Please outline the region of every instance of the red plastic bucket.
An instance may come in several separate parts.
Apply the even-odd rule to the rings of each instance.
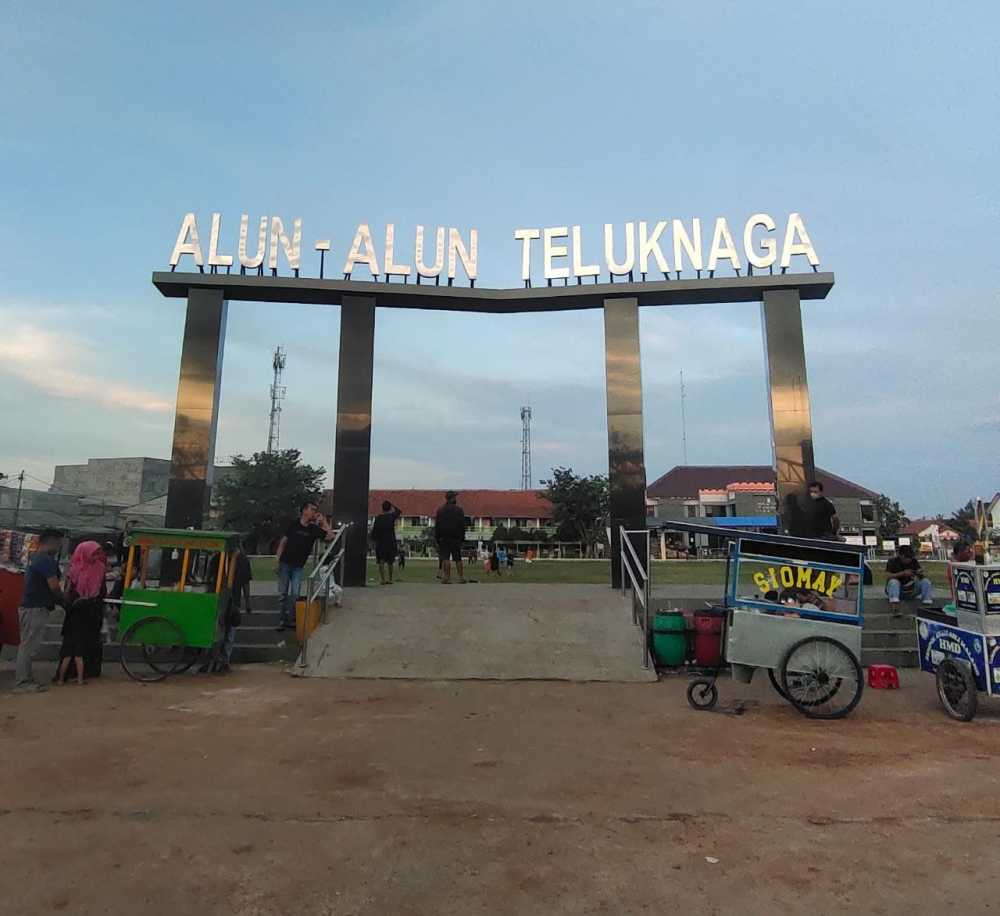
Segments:
[[[698,666],[710,668],[718,667],[721,659],[721,636],[723,625],[723,615],[718,612],[697,612],[694,616],[693,620],[695,632],[694,643],[694,649],[695,661]]]

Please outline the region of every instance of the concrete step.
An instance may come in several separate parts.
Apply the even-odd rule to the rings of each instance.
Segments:
[[[869,649],[863,648],[861,662],[863,666],[875,664],[888,664],[898,668],[919,668],[919,656],[916,648],[875,648]]]
[[[866,616],[864,622],[864,632],[872,631],[883,632],[887,631],[908,632],[915,632],[915,624],[913,618],[903,616],[897,617],[890,615],[874,615],[871,617]]]
[[[918,645],[917,637],[915,631],[886,630],[882,631],[870,630],[866,628],[862,634],[862,649],[888,649],[892,648],[911,649],[916,649]]]

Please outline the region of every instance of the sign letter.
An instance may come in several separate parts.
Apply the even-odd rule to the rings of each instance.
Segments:
[[[551,227],[543,229],[543,262],[545,279],[552,279],[569,278],[569,267],[554,267],[552,263],[553,258],[564,258],[569,254],[566,245],[554,245],[553,240],[557,238],[566,238],[569,234],[566,226],[560,227]]]
[[[291,269],[298,270],[300,265],[301,237],[301,218],[293,219],[293,231],[291,243],[285,233],[282,221],[279,216],[273,216],[271,220],[271,232],[268,265],[270,269],[277,270],[279,240]]]
[[[604,224],[606,266],[611,274],[626,274],[634,269],[635,261],[635,244],[634,222],[628,222],[625,226],[625,260],[619,263],[615,261],[614,250],[613,225],[609,224]]]
[[[366,264],[373,277],[377,277],[380,273],[377,258],[373,246],[369,224],[359,224],[350,250],[342,272],[349,277],[355,264],[360,262]],[[360,250],[364,246],[364,253]]]
[[[755,251],[753,240],[753,229],[759,225],[764,227],[769,233],[775,229],[775,223],[768,214],[758,213],[751,216],[746,223],[744,231],[744,249],[748,261],[753,267],[766,268],[774,264],[776,257],[776,242],[773,238],[767,237],[761,240],[761,247],[765,253],[761,255]]]
[[[599,265],[595,264],[584,265],[582,262],[583,256],[582,252],[581,227],[578,225],[572,227],[573,270],[573,274],[577,277],[590,276],[598,276],[600,271]]]
[[[386,225],[385,260],[385,271],[387,276],[394,275],[409,276],[410,272],[410,265],[402,265],[393,263],[394,247],[394,224],[390,223]]]
[[[648,272],[648,257],[652,254],[660,271],[664,274],[669,273],[669,265],[660,247],[658,240],[667,225],[667,221],[658,221],[651,236],[647,236],[647,225],[645,221],[639,221],[639,271],[644,274]]]
[[[533,229],[516,229],[514,232],[514,239],[522,241],[522,279],[526,281],[530,281],[530,241],[540,239],[540,230],[531,228]]]
[[[475,280],[477,276],[478,254],[478,233],[476,229],[470,229],[470,243],[467,251],[464,245],[460,234],[457,228],[449,228],[448,257],[448,279],[454,279],[456,275],[457,260],[456,255],[461,258],[464,270],[470,280]]]
[[[252,258],[248,258],[247,253],[248,214],[243,214],[241,220],[238,253],[240,267],[256,269],[261,266],[265,257],[268,217],[263,215],[260,219],[258,231],[257,254]]]
[[[209,258],[207,263],[211,266],[223,266],[228,267],[233,264],[233,257],[230,255],[220,255],[218,252],[218,245],[221,226],[221,213],[213,213],[210,235]]]
[[[170,260],[171,267],[175,267],[178,263],[181,256],[185,254],[193,255],[196,266],[203,267],[203,257],[200,245],[195,213],[186,213],[183,219]]]
[[[727,221],[724,217],[717,218],[708,263],[708,270],[715,271],[718,259],[727,259],[735,269],[739,269],[741,265],[737,250],[734,245],[728,226]]]
[[[819,261],[805,228],[800,213],[791,213],[788,218],[782,251],[780,266],[785,269],[790,266],[791,257],[795,255],[805,255],[812,266],[818,266]],[[800,241],[795,241],[796,234]]]
[[[703,269],[700,219],[694,217],[692,221],[693,237],[688,235],[680,219],[673,219],[673,245],[675,269],[679,275],[683,268],[682,257],[682,247],[686,252],[692,268],[699,271]]]
[[[429,268],[423,262],[424,239],[424,228],[421,224],[416,227],[415,252],[415,266],[419,276],[431,278],[438,277],[444,265],[444,228],[439,226],[436,230],[436,251],[434,265]]]

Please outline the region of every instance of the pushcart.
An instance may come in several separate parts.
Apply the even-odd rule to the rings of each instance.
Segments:
[[[979,565],[972,563],[952,563],[951,567],[955,616],[924,607],[915,618],[921,670],[935,675],[938,697],[946,713],[959,721],[971,721],[977,713],[979,696],[991,697],[1000,695],[1000,565]]]
[[[695,709],[710,710],[718,703],[717,676],[727,663],[736,682],[750,683],[757,668],[766,669],[773,688],[799,711],[810,718],[833,719],[847,716],[859,703],[864,689],[860,660],[863,617],[864,548],[836,541],[808,539],[671,520],[657,526],[664,530],[706,536],[726,542],[726,581],[721,609],[725,611],[720,665],[711,676],[694,679],[687,690],[688,701]]]
[[[235,559],[241,535],[233,532],[154,528],[137,528],[132,531],[124,577],[118,629],[121,667],[135,680],[146,682],[157,681],[188,670],[200,659],[210,659],[212,650],[221,642],[235,571]],[[165,574],[168,568],[175,570],[174,575]]]

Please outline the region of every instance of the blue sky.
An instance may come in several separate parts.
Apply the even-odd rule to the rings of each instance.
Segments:
[[[279,4],[21,4],[5,13],[1,37],[0,380],[4,388],[0,470],[51,480],[52,465],[114,455],[168,456],[184,303],[159,297],[149,273],[166,266],[183,212],[196,211],[205,236],[211,211],[222,212],[231,252],[240,213],[303,217],[305,266],[314,271],[311,240],[329,236],[339,264],[359,222],[394,224],[405,247],[416,223],[480,229],[480,285],[519,285],[517,227],[580,224],[595,246],[603,223],[726,215],[736,227],[753,212],[802,212],[824,268],[837,273],[831,297],[803,307],[818,464],[900,499],[912,515],[944,511],[999,488],[1000,395],[996,384],[998,85],[1000,7],[991,3],[580,3]],[[521,404],[534,408],[535,477],[560,463],[588,472],[606,471],[602,319],[599,312],[508,317],[380,311],[377,327],[372,484],[390,486],[518,486]],[[686,373],[689,463],[769,463],[770,451],[758,307],[733,305],[642,310],[647,471],[651,480],[681,460],[678,371]],[[282,442],[332,471],[339,317],[337,308],[232,303],[225,359],[218,458],[265,447],[271,348],[280,343],[289,351]]]

